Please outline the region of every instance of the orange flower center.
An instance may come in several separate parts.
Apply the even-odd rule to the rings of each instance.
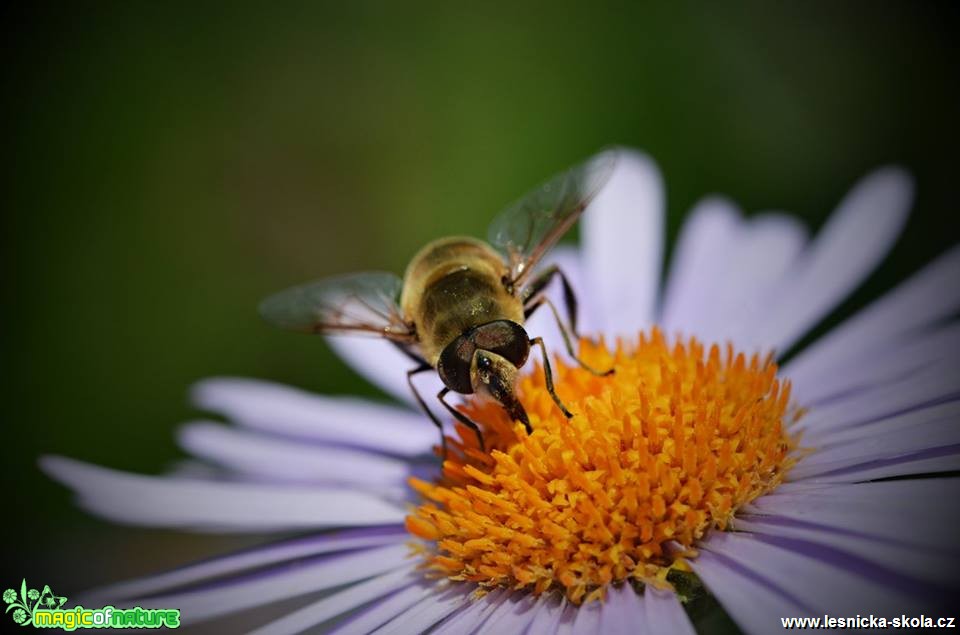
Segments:
[[[597,369],[616,368],[613,376],[601,377],[558,359],[553,367],[557,394],[575,417],[566,420],[547,392],[541,367],[521,379],[518,392],[534,430],[530,436],[496,404],[471,399],[461,410],[481,425],[488,452],[480,452],[474,432],[458,424],[439,482],[409,481],[425,500],[406,521],[409,532],[432,543],[424,551],[429,567],[452,579],[473,581],[484,587],[528,588],[538,594],[557,587],[574,603],[601,597],[608,584],[629,580],[666,586],[670,569],[685,570],[684,558],[694,556],[693,544],[711,529],[725,530],[737,509],[776,487],[794,462],[791,453],[796,441],[785,430],[791,387],[777,378],[773,358],[746,357],[729,346],[723,354],[715,344],[707,350],[695,339],[669,344],[658,330],[648,337],[641,333],[635,346],[620,342],[612,352],[602,343],[581,342],[582,359]]]

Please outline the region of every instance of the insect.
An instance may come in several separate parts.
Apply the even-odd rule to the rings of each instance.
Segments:
[[[444,399],[448,393],[475,394],[498,402],[511,418],[532,432],[530,421],[515,392],[518,370],[525,364],[533,345],[541,349],[547,390],[565,417],[573,417],[555,391],[546,345],[541,337],[530,338],[524,328],[525,319],[546,304],[558,324],[567,351],[582,367],[597,375],[609,375],[613,370],[598,371],[580,360],[573,348],[570,335],[577,337],[577,298],[567,277],[555,264],[533,275],[534,267],[573,224],[612,174],[619,153],[610,149],[550,179],[499,214],[489,228],[489,243],[470,237],[444,237],[427,244],[411,260],[402,279],[389,272],[365,272],[327,278],[288,289],[263,300],[259,312],[269,322],[282,328],[310,333],[366,334],[387,339],[417,364],[407,372],[407,382],[418,404],[440,431],[444,455],[446,446],[442,423],[425,402],[413,382],[413,375],[435,369],[444,385],[436,398],[453,417],[475,431],[481,448],[485,448],[479,426]],[[556,277],[561,281],[569,325],[564,324],[556,307],[543,292]]]

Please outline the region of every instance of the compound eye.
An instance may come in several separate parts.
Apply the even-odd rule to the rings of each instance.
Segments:
[[[474,393],[470,378],[470,367],[476,346],[465,336],[460,336],[445,347],[440,356],[437,365],[438,374],[445,385],[452,390],[462,394],[470,394]]]
[[[520,324],[507,320],[498,320],[481,326],[476,329],[472,339],[477,348],[494,353],[506,359],[519,369],[526,362],[530,349],[529,339],[526,332]]]

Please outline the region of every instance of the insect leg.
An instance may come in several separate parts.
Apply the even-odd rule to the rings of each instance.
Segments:
[[[470,428],[474,431],[477,437],[481,451],[485,452],[485,446],[482,434],[477,423],[472,420],[444,400],[444,396],[451,391],[445,386],[436,396],[440,402],[454,418]]]
[[[536,337],[530,340],[530,345],[539,345],[541,349],[544,366],[544,371],[547,389],[553,400],[567,418],[571,418],[573,415],[564,405],[556,393],[553,382],[552,372],[545,344],[542,337]]]
[[[400,351],[418,365],[422,366],[424,365],[429,366],[428,362],[422,357],[413,351],[408,344],[399,342],[394,340],[390,340]]]
[[[442,450],[444,459],[447,457],[447,448],[446,439],[444,435],[442,423],[428,407],[416,388],[412,380],[413,375],[432,369],[429,364],[424,364],[412,369],[407,372],[407,382],[416,400],[421,408],[427,415],[440,432]]]
[[[571,331],[576,339],[580,339],[577,327],[578,301],[569,280],[560,268],[556,265],[552,265],[531,281],[528,286],[523,289],[521,299],[527,309],[525,316],[528,317],[539,304],[537,297],[552,280],[554,276],[559,276],[562,283],[565,304]]]
[[[573,345],[568,332],[560,317],[557,309],[550,299],[545,297],[541,297],[532,305],[527,310],[527,314],[531,313],[541,305],[546,304],[550,309],[555,319],[563,339],[568,354],[583,368],[594,375],[601,376],[607,376],[614,373],[615,369],[611,368],[605,371],[600,371],[587,364],[578,357],[574,350]]]

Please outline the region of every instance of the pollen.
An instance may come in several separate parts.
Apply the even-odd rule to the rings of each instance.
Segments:
[[[604,378],[558,358],[553,365],[557,394],[574,416],[567,420],[550,397],[541,366],[520,380],[517,391],[532,423],[532,435],[494,403],[469,400],[460,409],[481,426],[487,451],[481,451],[473,430],[458,424],[438,481],[409,480],[424,501],[407,517],[407,531],[426,541],[425,565],[439,576],[495,587],[527,589],[537,594],[556,589],[576,604],[602,597],[609,584],[626,582],[667,587],[670,570],[688,571],[686,560],[696,557],[695,543],[711,531],[726,530],[738,509],[780,484],[793,463],[797,441],[787,430],[800,411],[790,404],[790,384],[778,378],[773,357],[746,356],[729,345],[706,347],[695,339],[668,341],[659,330],[609,348],[602,342],[580,341],[580,357],[593,368],[615,368],[615,373]]]

